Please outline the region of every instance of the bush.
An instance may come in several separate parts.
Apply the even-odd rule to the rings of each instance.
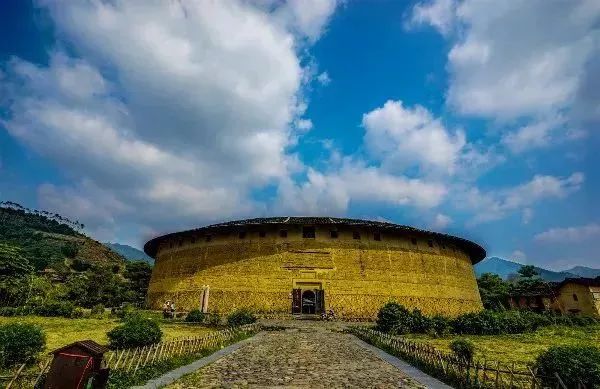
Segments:
[[[257,319],[250,310],[242,308],[237,310],[231,314],[227,318],[227,322],[229,326],[238,326],[255,323]]]
[[[578,387],[578,380],[580,380],[589,388],[600,388],[600,348],[592,346],[553,346],[538,356],[535,364],[541,376],[554,377],[554,373],[558,373],[568,388],[573,388]],[[545,384],[549,386],[554,386],[555,380],[548,378]]]
[[[157,322],[151,319],[143,317],[139,315],[130,315],[123,324],[113,329],[107,333],[109,340],[109,346],[114,349],[119,348],[129,348],[159,343],[162,337],[162,332]]]
[[[221,315],[218,313],[212,313],[205,315],[206,317],[206,324],[212,326],[219,326],[221,323]]]
[[[42,305],[35,307],[33,311],[36,314],[40,316],[51,317],[60,317],[71,318],[76,307],[70,302],[66,301],[59,301],[61,302],[54,301],[50,301],[52,302],[47,302]]]
[[[452,328],[451,320],[443,316],[439,315],[434,315],[430,320],[430,324],[429,328],[427,332],[434,336],[443,336],[447,335],[451,332]]]
[[[70,318],[82,318],[84,315],[84,311],[82,308],[78,307],[77,307],[72,310]]]
[[[475,348],[473,343],[467,339],[459,338],[452,341],[449,346],[455,356],[464,361],[468,362],[472,362],[474,354]]]
[[[129,304],[124,304],[120,307],[115,308],[114,307],[113,312],[118,318],[126,320],[128,317],[137,315],[138,314],[137,310],[133,305]]]
[[[394,332],[392,333],[401,334],[410,332],[411,313],[405,307],[398,303],[394,302],[388,302],[380,309],[377,316],[376,325],[377,330],[388,333]]]
[[[186,322],[199,323],[200,323],[204,322],[205,318],[205,317],[204,313],[199,310],[195,309],[197,310],[193,310],[188,313],[185,319]]]
[[[46,343],[44,334],[41,328],[33,324],[19,323],[11,323],[0,325],[0,366],[5,367],[10,367],[17,364],[33,362],[38,354],[44,349]]]
[[[104,315],[105,311],[105,306],[102,304],[95,304],[91,309],[90,314],[93,316],[100,317],[100,318]]]

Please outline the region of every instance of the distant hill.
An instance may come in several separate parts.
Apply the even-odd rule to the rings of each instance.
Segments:
[[[523,264],[496,257],[491,257],[485,259],[474,266],[477,277],[484,273],[494,273],[500,275],[503,279],[507,279],[512,274],[516,274]],[[543,280],[558,282],[568,278],[577,278],[583,276],[570,271],[565,271],[557,272],[538,267],[535,267]],[[596,269],[582,268],[585,269],[594,270]]]
[[[122,265],[125,260],[121,255],[85,235],[79,231],[84,225],[65,218],[60,215],[47,212],[28,209],[12,202],[0,202],[0,243],[19,249],[22,254],[36,270],[42,270],[51,267],[70,265],[73,261],[78,260],[89,263],[99,263],[107,265]]]
[[[151,266],[154,262],[154,259],[142,251],[131,246],[117,243],[103,243],[108,247],[122,256],[129,261],[143,261],[149,263]]]
[[[582,266],[576,266],[574,267],[566,270],[567,272],[575,274],[581,277],[593,278],[598,277],[600,276],[600,269],[596,269]]]

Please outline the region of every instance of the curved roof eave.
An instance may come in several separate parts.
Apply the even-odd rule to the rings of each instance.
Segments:
[[[451,241],[464,250],[470,257],[473,264],[477,263],[487,256],[485,250],[479,245],[469,240],[451,235],[420,229],[414,227],[385,222],[356,219],[324,217],[270,217],[268,218],[257,218],[238,220],[214,224],[194,229],[172,233],[156,237],[148,241],[144,246],[144,251],[152,257],[156,256],[159,242],[173,237],[232,228],[238,228],[246,226],[267,225],[345,225],[352,226],[371,227],[383,230],[393,230],[410,232],[442,238]]]

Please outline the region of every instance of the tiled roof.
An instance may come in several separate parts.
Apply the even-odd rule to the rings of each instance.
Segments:
[[[103,354],[109,350],[108,348],[104,346],[99,344],[92,340],[84,340],[80,341],[77,341],[53,351],[54,354],[70,348],[74,346],[78,346],[89,351],[90,353],[98,356]]]
[[[191,230],[173,233],[157,237],[147,242],[144,246],[144,251],[150,256],[155,257],[158,247],[160,241],[178,236],[183,236],[201,232],[207,232],[214,230],[226,229],[240,227],[262,225],[339,225],[369,227],[375,228],[381,230],[392,230],[409,232],[426,235],[436,238],[443,238],[455,244],[469,254],[473,263],[477,263],[485,257],[486,252],[480,245],[465,239],[441,233],[424,230],[409,226],[386,222],[357,219],[326,217],[292,217],[277,217],[245,219],[225,222],[211,225]]]
[[[579,278],[567,278],[563,280],[563,281],[559,283],[558,288],[562,287],[563,286],[568,283],[574,283],[579,285],[588,286],[600,287],[600,277],[592,278],[586,278],[583,277]]]

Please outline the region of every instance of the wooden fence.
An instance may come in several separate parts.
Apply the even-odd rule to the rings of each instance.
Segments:
[[[540,388],[571,389],[566,386],[558,375],[551,377],[545,377],[538,374],[535,368],[525,365],[520,366],[503,364],[497,361],[486,361],[476,360],[469,362],[461,359],[450,353],[443,352],[429,345],[410,341],[398,336],[389,335],[372,329],[361,327],[349,328],[348,331],[365,341],[389,352],[420,368],[430,374],[449,384],[459,388],[522,388],[533,389]],[[584,384],[580,383],[577,389],[586,389]]]
[[[190,337],[173,339],[148,346],[126,349],[110,351],[104,354],[104,363],[112,370],[122,371],[134,375],[140,368],[176,357],[196,354],[203,350],[208,350],[221,347],[242,335],[254,334],[260,330],[260,325],[255,323],[247,325],[220,330],[201,337]],[[25,365],[19,366],[13,374],[6,376],[0,376],[0,382],[7,382],[6,389],[25,388],[33,388],[40,380],[50,364],[52,357],[48,355],[35,366],[26,369]]]

